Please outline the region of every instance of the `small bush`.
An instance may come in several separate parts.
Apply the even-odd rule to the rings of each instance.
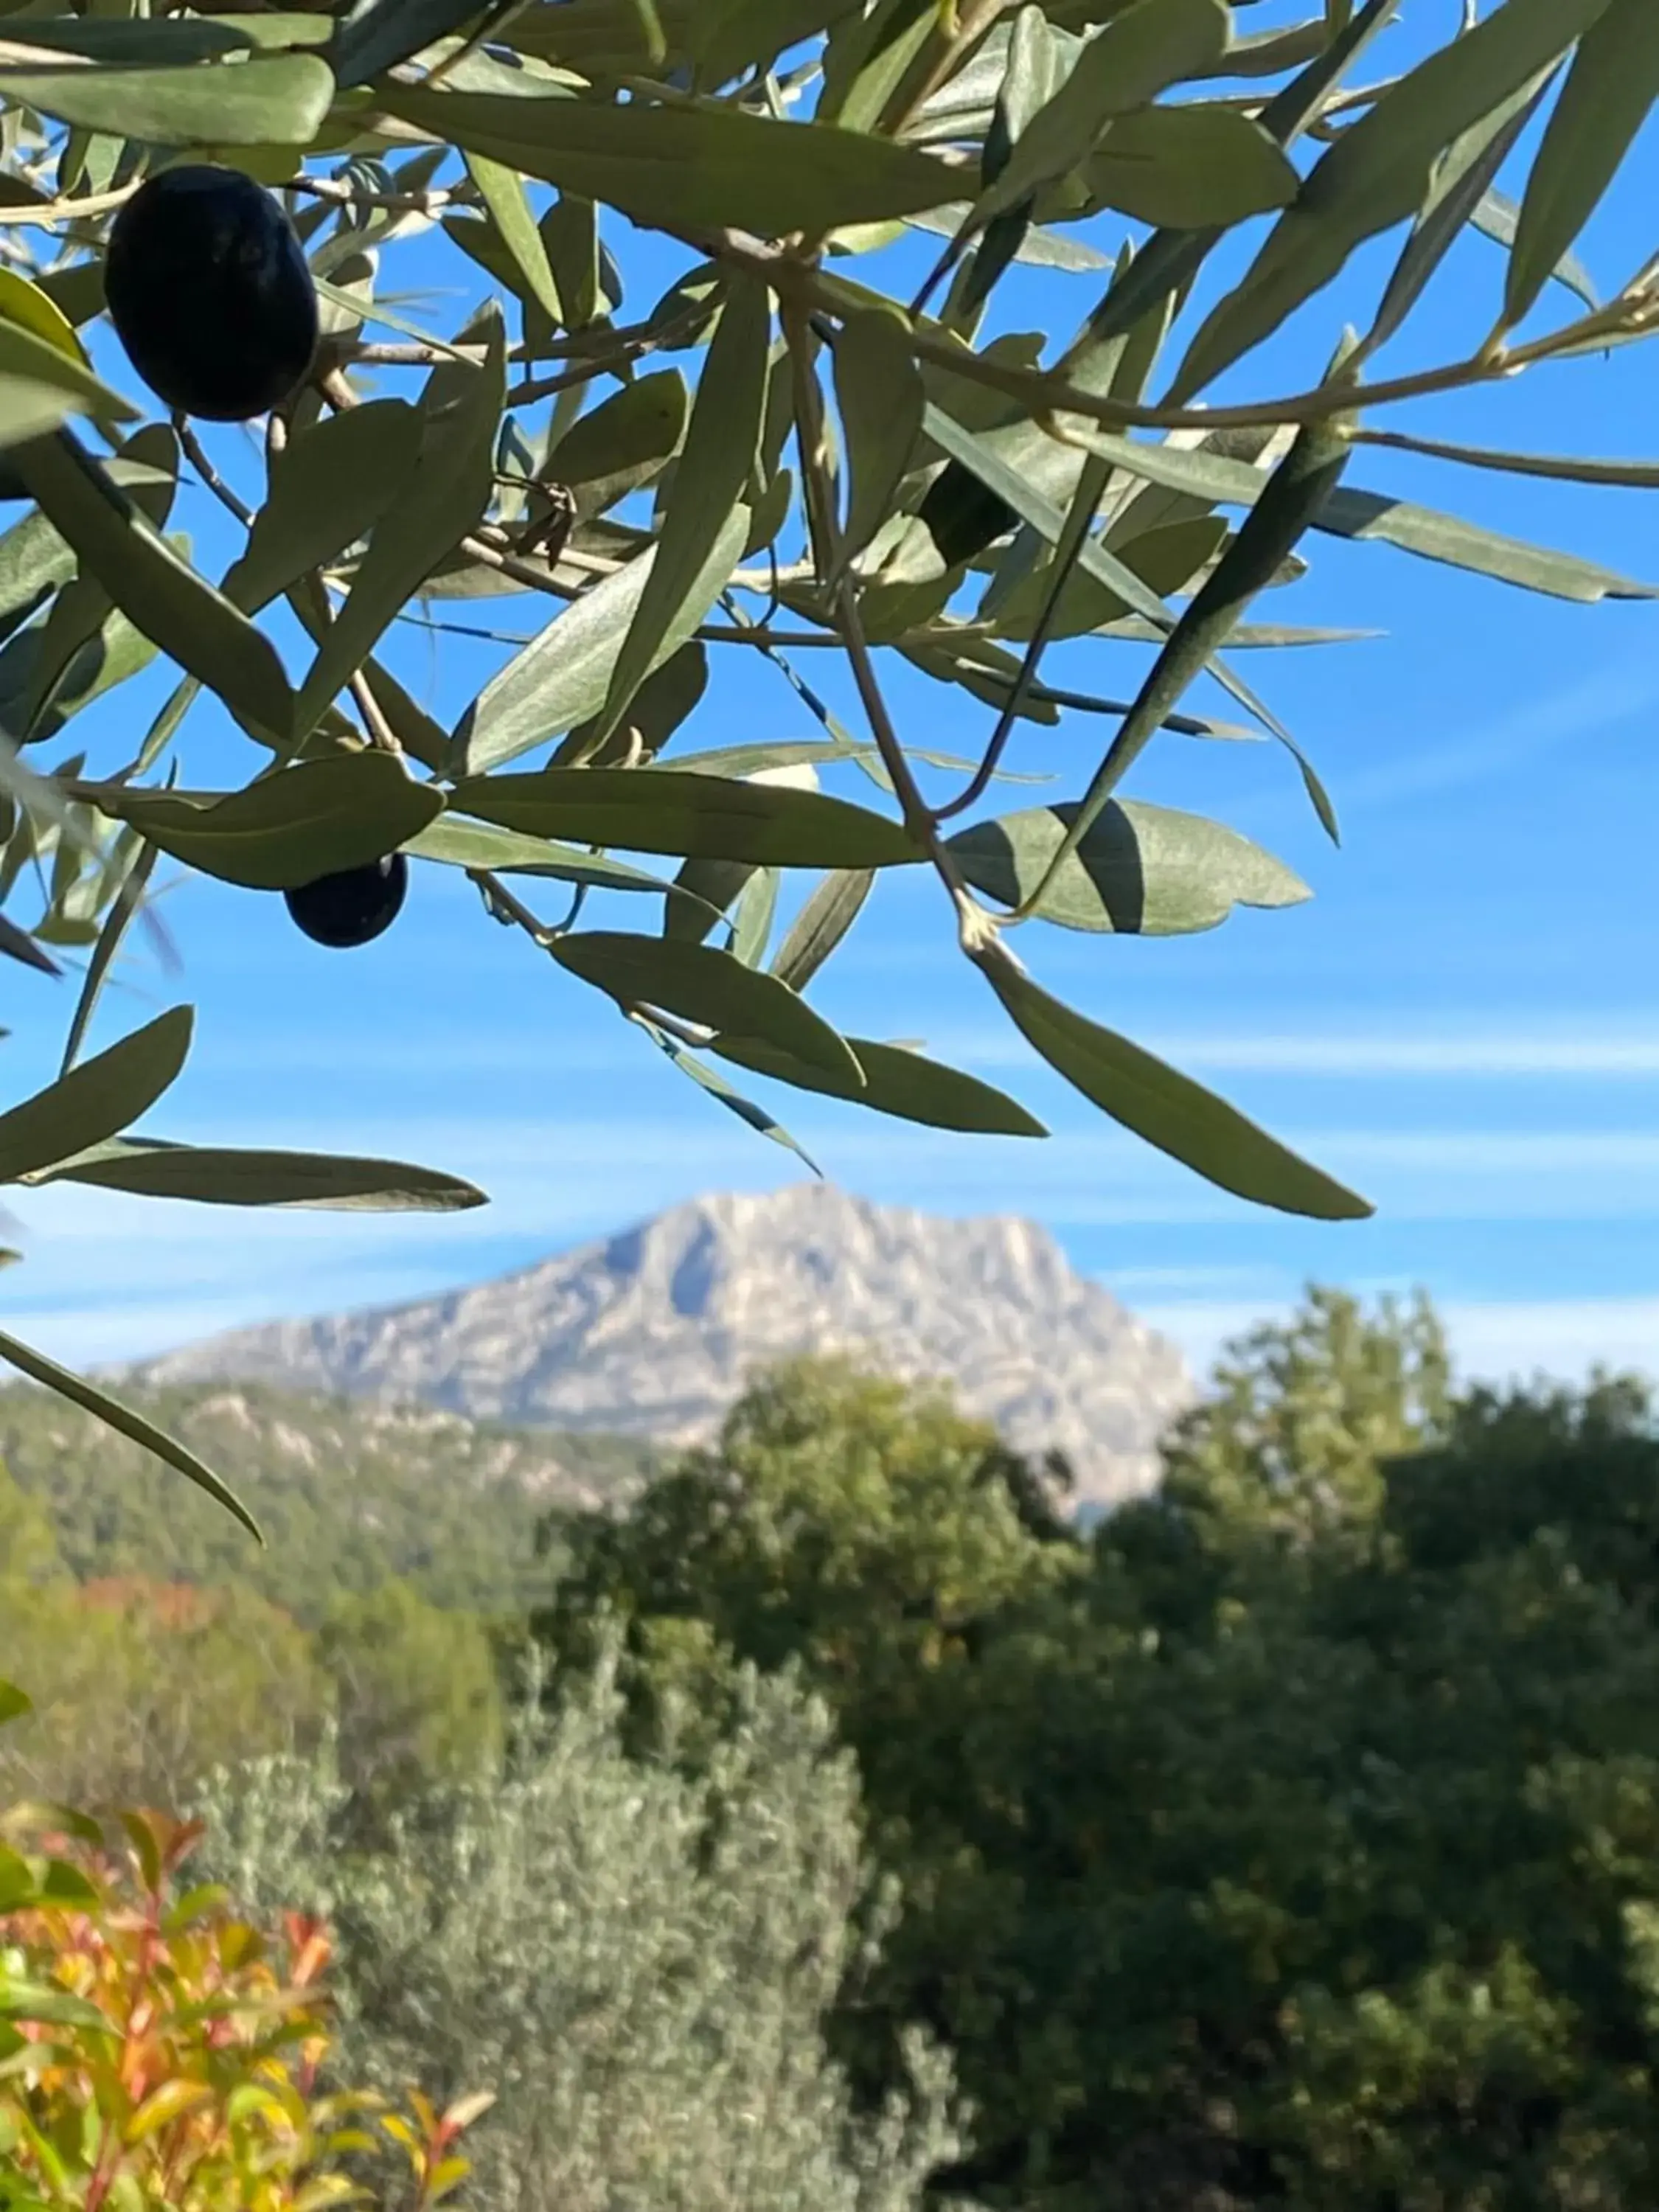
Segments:
[[[180,1883],[200,1827],[150,1813],[124,1815],[125,1850],[108,1850],[96,1825],[81,1816],[21,1807],[5,1822],[20,1840],[40,1826],[34,1853],[0,1845],[0,2212],[309,2212],[354,2200],[425,2211],[457,2189],[469,2170],[455,2141],[489,2100],[464,2100],[441,2115],[417,2094],[403,2113],[376,2094],[318,2090],[331,2039],[322,1979],[331,1943],[320,1922],[288,1912],[274,1941],[233,1911],[222,1888]],[[403,2171],[387,2181],[388,2158]]]
[[[352,2076],[386,2088],[417,2073],[447,2096],[474,2083],[495,2091],[495,2107],[473,2141],[469,2203],[497,2212],[912,2212],[931,2170],[959,2153],[947,2059],[918,2038],[910,2042],[911,2089],[872,2116],[857,2115],[822,2038],[824,2016],[868,1959],[881,1926],[866,1875],[854,1773],[822,1707],[791,1681],[742,1676],[736,1722],[695,1778],[665,1756],[641,1763],[626,1755],[614,1650],[554,1713],[529,1722],[488,1778],[426,1796],[395,1822],[391,1849],[350,1856],[336,1846],[350,1832],[349,1796],[325,1759],[274,1758],[216,1777],[206,1796],[214,1869],[250,1907],[285,1900],[328,1911],[339,1935],[340,2062]]]

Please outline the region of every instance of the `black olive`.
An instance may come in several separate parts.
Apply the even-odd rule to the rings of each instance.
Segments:
[[[283,894],[289,914],[303,933],[320,945],[338,949],[354,948],[371,942],[389,929],[403,906],[408,888],[408,863],[403,853],[396,853],[376,863],[331,874]]]
[[[138,375],[168,407],[212,421],[244,421],[270,410],[290,394],[309,368],[319,338],[318,295],[300,243],[279,204],[260,185],[238,171],[212,165],[191,165],[167,170],[148,181],[122,208],[110,233],[105,272],[106,298],[114,327]]]

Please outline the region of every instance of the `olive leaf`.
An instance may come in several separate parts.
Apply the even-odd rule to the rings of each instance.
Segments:
[[[549,473],[575,496],[578,515],[602,514],[627,493],[649,483],[678,450],[685,433],[690,405],[684,380],[676,370],[653,372],[627,385],[578,419],[556,444],[547,463]]]
[[[474,368],[448,362],[434,370],[427,388],[428,421],[418,462],[394,501],[381,514],[347,600],[323,643],[301,694],[295,714],[296,736],[313,728],[324,709],[368,657],[392,621],[481,517],[490,498],[495,441],[505,393],[505,337],[498,309],[492,307],[484,321],[484,360]]]
[[[900,479],[908,470],[922,423],[927,395],[906,325],[897,315],[885,310],[848,316],[837,336],[834,356],[835,388],[846,443],[850,487],[848,508],[843,529],[843,557],[849,560],[863,550],[889,514]]]
[[[66,431],[18,448],[18,465],[46,515],[118,607],[143,635],[222,699],[239,718],[265,732],[285,730],[292,715],[293,694],[275,648],[236,606],[196,571],[155,527],[112,474],[88,457]]]
[[[1427,193],[1435,160],[1464,130],[1561,56],[1602,13],[1609,0],[1507,0],[1464,35],[1439,48],[1391,86],[1327,149],[1238,286],[1212,310],[1194,337],[1171,387],[1171,400],[1178,404],[1197,393],[1334,278],[1364,240],[1413,216]]]
[[[1289,1212],[1328,1220],[1364,1219],[1374,1211],[1370,1204],[1300,1158],[1223,1100],[1121,1036],[1097,1024],[1041,989],[997,946],[978,961],[1002,1005],[1034,1050],[1102,1111],[1209,1181],[1249,1200]]]
[[[951,197],[951,172],[924,153],[818,123],[785,123],[718,106],[604,105],[563,98],[446,92],[398,86],[386,88],[383,102],[388,112],[441,139],[610,206],[647,224],[707,230],[733,225],[771,237],[799,230],[811,233],[920,211]]]
[[[416,409],[396,398],[375,401],[313,423],[294,437],[273,471],[269,495],[255,518],[246,549],[225,575],[221,589],[246,612],[257,612],[313,569],[325,566],[368,532],[405,489],[420,457],[422,420]]]
[[[848,1040],[866,1079],[861,1086],[852,1085],[775,1046],[757,1039],[718,1036],[709,1048],[723,1058],[793,1086],[844,1099],[878,1112],[932,1127],[963,1133],[1043,1138],[1049,1133],[1016,1101],[980,1079],[908,1049],[849,1036]]]
[[[557,938],[548,947],[553,958],[568,971],[612,996],[625,1007],[654,1008],[705,1027],[775,1044],[800,1060],[857,1088],[863,1087],[860,1064],[846,1041],[787,986],[714,948],[614,933],[585,932]]]
[[[260,1544],[264,1540],[258,1523],[228,1485],[182,1443],[109,1393],[7,1334],[0,1333],[0,1358],[173,1467],[232,1514]],[[0,1984],[0,2013],[10,2006],[26,2017],[47,2018],[37,2007],[27,2007],[16,2001],[15,1984],[10,2001]],[[65,2006],[77,2002],[63,1996]]]
[[[842,943],[862,911],[877,879],[875,870],[859,869],[833,871],[816,887],[795,918],[773,963],[772,973],[799,992]]]
[[[67,1159],[118,1133],[143,1116],[177,1079],[187,1057],[193,1025],[193,1010],[179,1006],[58,1079],[57,1082],[0,1115],[0,1182],[9,1182]]]
[[[672,856],[786,866],[873,868],[915,862],[921,854],[902,824],[840,799],[808,791],[665,769],[646,771],[550,769],[539,773],[465,779],[454,787],[448,802],[453,810],[534,836]]]
[[[325,62],[313,54],[257,56],[220,65],[70,68],[30,67],[0,69],[0,98],[80,128],[167,146],[309,146],[335,97],[335,79]]]
[[[470,24],[483,12],[486,0],[372,0],[372,4],[357,11],[336,31],[331,58],[342,86],[362,84],[419,53],[425,47]]]
[[[975,228],[1030,197],[1039,187],[1075,167],[1091,152],[1112,118],[1144,106],[1167,86],[1219,60],[1228,43],[1230,19],[1224,0],[1137,0],[1091,37],[1079,52],[1066,80],[1028,124],[1006,166],[975,204],[971,220]]]
[[[1510,326],[1522,320],[1567,254],[1609,185],[1637,133],[1659,99],[1659,14],[1644,0],[1609,0],[1605,13],[1585,31],[1532,167],[1516,222],[1505,286],[1504,319]]]
[[[197,1146],[150,1139],[112,1141],[28,1179],[32,1184],[69,1182],[139,1195],[222,1206],[360,1211],[445,1212],[473,1208],[487,1202],[482,1190],[460,1178],[397,1162],[279,1152]]]
[[[771,316],[769,295],[762,284],[740,276],[729,289],[697,392],[665,516],[648,574],[614,665],[595,737],[600,743],[617,727],[640,685],[705,617],[728,580],[736,554],[728,555],[754,465],[767,394]]]
[[[751,1129],[783,1147],[802,1161],[814,1176],[823,1176],[817,1162],[782,1124],[763,1107],[743,1095],[714,1070],[688,1050],[682,1042],[645,1016],[635,1012],[632,1018],[663,1052],[678,1071]]]
[[[1036,908],[1039,918],[1079,930],[1159,936],[1210,930],[1225,920],[1237,904],[1274,909],[1303,902],[1312,896],[1307,885],[1284,864],[1226,826],[1190,813],[1133,801],[1112,802],[1098,815]],[[1064,803],[975,824],[946,841],[957,868],[968,883],[1012,908],[1017,907],[1041,884],[1079,809]]]
[[[523,184],[514,171],[479,154],[468,155],[466,167],[494,222],[520,281],[516,288],[542,309],[555,325],[565,320],[564,310],[544,241],[529,204]]]
[[[465,713],[452,738],[452,758],[456,773],[474,776],[603,714],[609,698],[619,656],[650,580],[659,550],[654,547],[593,586],[544,629],[484,690]],[[734,509],[708,552],[705,569],[681,599],[678,616],[658,639],[653,666],[660,670],[680,651],[700,624],[740,555],[746,528],[744,512]]]
[[[329,874],[369,865],[416,837],[443,811],[443,798],[434,787],[414,782],[397,759],[385,753],[365,752],[319,760],[270,774],[238,793],[227,795],[171,793],[128,788],[100,793],[100,810],[131,824],[161,850],[210,876],[251,889],[280,890],[301,887]]]

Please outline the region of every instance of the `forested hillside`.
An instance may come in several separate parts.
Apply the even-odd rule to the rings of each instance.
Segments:
[[[532,1546],[538,1517],[556,1499],[595,1504],[627,1496],[654,1462],[651,1447],[637,1439],[511,1430],[422,1409],[392,1409],[280,1391],[264,1384],[129,1387],[128,1401],[179,1435],[204,1458],[228,1468],[267,1538],[263,1550],[215,1502],[180,1482],[148,1453],[61,1401],[22,1386],[0,1390],[0,1467],[46,1516],[61,1564],[79,1581],[127,1577],[200,1584],[240,1583],[313,1625],[335,1595],[369,1590],[392,1577],[405,1577],[436,1605],[491,1612],[509,1610],[536,1586]],[[4,1474],[0,1474],[0,1533],[5,1528]]]

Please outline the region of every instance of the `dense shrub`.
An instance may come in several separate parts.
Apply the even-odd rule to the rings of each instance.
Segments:
[[[213,1869],[252,1908],[295,1901],[329,1914],[339,1934],[340,2059],[346,2075],[391,2086],[416,2070],[444,2096],[481,2083],[498,2101],[472,2143],[477,2170],[468,2197],[483,2212],[908,2212],[930,2170],[957,2153],[946,2059],[916,2037],[905,2039],[909,2082],[874,2114],[858,2118],[822,2040],[824,2014],[856,1987],[880,1932],[884,1903],[868,1893],[852,1762],[835,1751],[827,1712],[793,1685],[744,1673],[735,1687],[736,1717],[694,1779],[665,1754],[639,1762],[626,1753],[613,1655],[548,1715],[529,1720],[491,1774],[411,1802],[395,1822],[389,1850],[343,1854],[350,1795],[322,1759],[270,1759],[216,1777],[205,1795]]]

